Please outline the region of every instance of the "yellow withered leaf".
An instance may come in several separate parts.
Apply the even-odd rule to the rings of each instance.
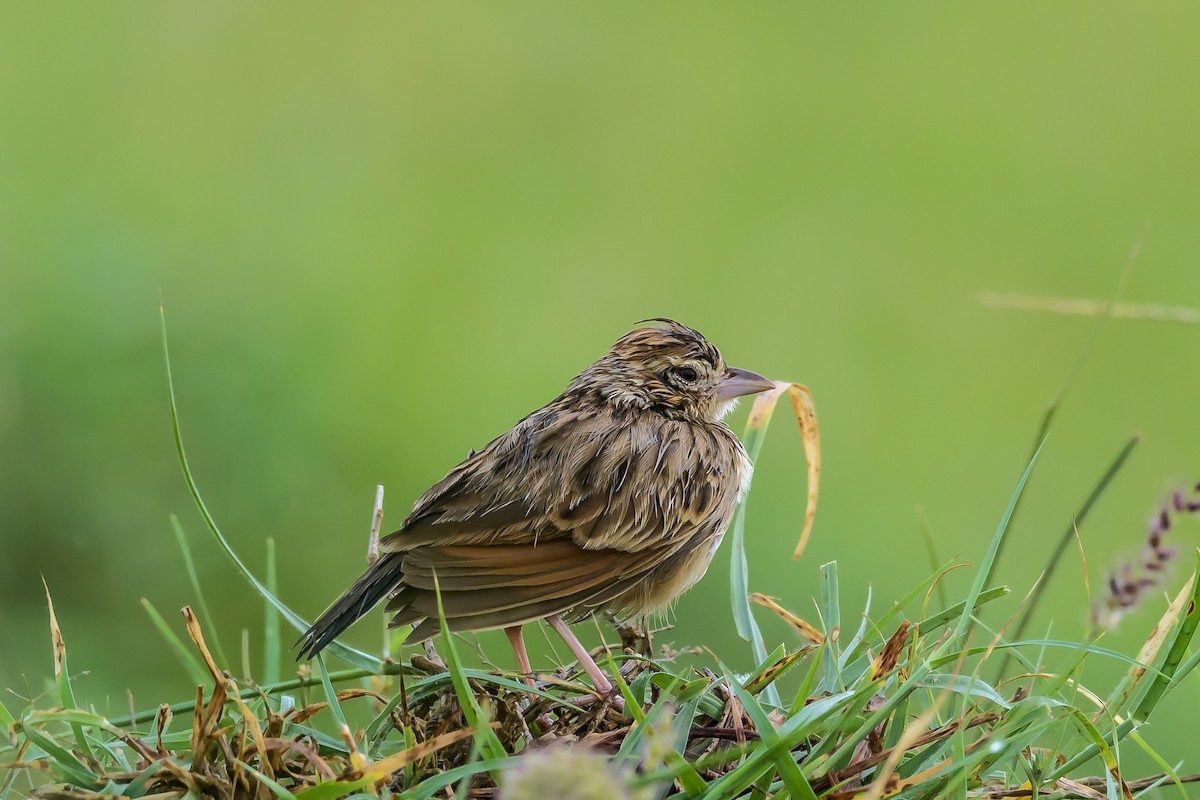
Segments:
[[[802,436],[807,466],[807,497],[804,521],[799,540],[793,553],[793,558],[800,559],[808,542],[815,517],[819,489],[820,467],[820,440],[815,407],[810,390],[802,384],[775,381],[776,388],[757,396],[752,406],[747,429],[752,430],[765,426],[769,422],[779,398],[787,394],[792,404]]]

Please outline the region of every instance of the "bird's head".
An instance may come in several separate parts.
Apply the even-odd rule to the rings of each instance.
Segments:
[[[738,397],[754,394],[774,388],[774,384],[756,373],[729,367],[715,346],[698,332],[673,320],[658,318],[646,321],[661,324],[636,329],[620,338],[607,353],[576,378],[567,390],[567,394],[588,394],[621,410],[650,410],[672,418],[708,422],[718,421],[733,408]]]

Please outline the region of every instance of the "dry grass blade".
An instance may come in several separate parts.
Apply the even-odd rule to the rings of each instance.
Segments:
[[[906,727],[895,747],[886,759],[877,776],[863,796],[863,800],[879,800],[893,784],[896,769],[902,757],[927,732],[928,726],[937,713],[937,707],[933,706],[927,710]]]
[[[768,609],[777,615],[796,631],[802,638],[818,645],[822,644],[825,639],[824,634],[814,626],[779,604],[775,599],[756,592],[749,596],[749,600]]]
[[[819,488],[820,466],[820,447],[819,432],[815,408],[811,394],[808,388],[800,384],[792,384],[786,389],[793,406],[801,432],[805,449],[807,468],[807,498],[804,524],[801,535],[793,554],[794,559],[800,559],[807,544],[815,517]]]
[[[181,609],[188,634],[197,647],[207,668],[218,685],[223,684],[226,679],[224,672],[219,668],[209,651],[205,642],[198,620],[193,611],[188,605]]]
[[[48,586],[43,577],[43,584],[46,596],[49,618],[49,623],[52,639],[54,662],[54,675],[57,680],[62,676],[66,652],[65,642],[58,623]]]
[[[166,753],[163,742],[163,737],[170,725],[174,715],[170,708],[167,704],[161,704],[155,719],[154,726],[157,749],[159,753]]]
[[[315,749],[300,741],[292,739],[268,738],[264,740],[265,746],[269,751],[283,752],[288,751],[296,753],[302,758],[325,780],[336,780],[337,776],[327,763],[319,755]]]
[[[981,294],[981,303],[994,308],[1036,312],[1044,312],[1068,315],[1107,316],[1116,319],[1123,319],[1174,322],[1189,324],[1200,324],[1200,309],[1182,306],[1171,306],[1159,304],[1145,304],[1123,303],[1084,298],[1066,298],[1046,296],[994,293]]]
[[[211,745],[222,737],[220,722],[227,697],[224,683],[217,683],[208,704],[202,707],[200,701],[202,697],[202,688],[197,686],[197,701],[191,740],[191,746],[193,757],[191,764],[191,772],[197,772],[205,761]]]
[[[67,654],[65,640],[58,622],[48,585],[43,577],[43,583],[47,603],[54,658],[54,675],[60,702],[64,708],[74,708],[75,701],[71,679],[66,660]],[[72,722],[71,727],[78,750],[89,759],[94,757],[81,726]]]
[[[238,707],[244,722],[243,732],[249,732],[253,747],[260,755],[259,762],[260,767],[269,779],[275,779],[276,777],[269,758],[267,758],[268,751],[265,737],[259,721],[247,705],[235,692],[231,697]],[[245,746],[237,758],[240,762],[248,757]]]
[[[1107,800],[1107,795],[1080,783],[1066,778],[1060,778],[1055,784],[1059,789],[1089,800]]]
[[[804,444],[807,469],[807,495],[804,522],[798,543],[793,553],[793,558],[800,558],[808,542],[815,517],[819,490],[820,466],[820,439],[815,407],[810,390],[802,384],[776,381],[774,390],[762,393],[755,400],[751,410],[747,428],[753,430],[763,426],[768,422],[780,397],[787,394],[792,403]]]
[[[1197,570],[1190,582],[1192,592],[1189,601],[1175,614],[1182,617],[1177,623],[1173,622],[1171,626],[1175,631],[1158,673],[1133,712],[1133,717],[1140,721],[1145,721],[1165,694],[1169,685],[1177,682],[1186,674],[1186,670],[1181,671],[1181,664],[1200,623],[1198,608],[1200,601],[1200,581],[1197,577],[1200,572],[1200,551],[1197,551]],[[1167,621],[1164,614],[1164,619],[1160,624]]]
[[[999,800],[1003,798],[1028,798],[1049,796],[1054,789],[1058,789],[1053,796],[1062,800],[1090,800],[1097,798],[1109,799],[1103,791],[1107,786],[1107,777],[1091,776],[1075,780],[1060,778],[1046,785],[1035,787],[1026,782],[1023,786],[1012,788],[1001,786],[988,786],[968,792],[967,796],[981,800]],[[1126,785],[1131,792],[1138,793],[1161,784],[1171,776],[1165,773],[1130,781]],[[893,751],[888,750],[838,773],[843,778],[850,774],[860,772],[885,760]],[[1180,784],[1200,783],[1200,773],[1177,776]],[[860,797],[858,790],[851,792],[834,792],[822,796],[827,798]],[[911,750],[921,746],[926,736],[912,745]],[[814,784],[821,787],[827,783]]]
[[[474,736],[477,731],[473,728],[466,728],[440,735],[410,747],[367,766],[364,772],[364,777],[369,777],[376,781],[384,779],[400,769],[452,744]],[[488,725],[493,729],[500,729],[500,723],[493,722]]]
[[[1120,696],[1110,707],[1118,710],[1123,707],[1126,700],[1131,697],[1147,670],[1145,665],[1154,664],[1163,645],[1174,630],[1180,616],[1191,601],[1194,583],[1197,576],[1193,575],[1170,603],[1136,657],[1137,664],[1131,667],[1122,686]],[[1101,719],[1106,709],[1102,707],[1091,720],[1095,723]]]
[[[953,721],[936,729],[922,733],[902,749],[900,741],[892,747],[850,764],[836,773],[838,779],[843,780],[862,773],[891,758],[893,754],[898,752],[902,755],[907,751],[914,750],[942,740],[958,731],[960,727],[959,721]],[[960,726],[964,729],[969,729],[984,725],[989,725],[1000,719],[996,713],[979,714]],[[814,782],[813,787],[818,791],[829,788],[833,784],[832,775]]]
[[[891,672],[897,665],[905,647],[911,625],[908,621],[904,621],[893,635],[886,643],[878,658],[872,663],[871,674],[872,678],[876,679]]]
[[[383,517],[384,485],[377,485],[371,523],[367,556],[367,564],[372,564],[378,559],[379,549],[379,542],[382,525]]]

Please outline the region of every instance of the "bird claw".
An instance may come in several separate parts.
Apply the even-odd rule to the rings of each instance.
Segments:
[[[625,710],[625,697],[611,685],[606,693],[595,689],[589,695],[571,701],[572,705],[585,709],[596,705],[605,706],[610,706],[622,714]]]

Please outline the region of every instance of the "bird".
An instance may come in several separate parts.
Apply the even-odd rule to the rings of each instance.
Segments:
[[[614,688],[568,625],[601,612],[627,619],[663,610],[705,574],[750,480],[753,466],[740,440],[722,420],[741,397],[774,389],[775,383],[756,373],[728,366],[717,348],[697,331],[669,318],[652,318],[618,339],[605,354],[577,375],[558,396],[458,464],[419,498],[399,529],[379,539],[379,557],[299,638],[299,659],[311,658],[385,598],[391,627],[415,626],[407,641],[423,642],[440,631],[439,598],[449,631],[505,630],[520,672],[533,681],[521,626],[544,619],[565,642],[599,695],[608,696]]]

